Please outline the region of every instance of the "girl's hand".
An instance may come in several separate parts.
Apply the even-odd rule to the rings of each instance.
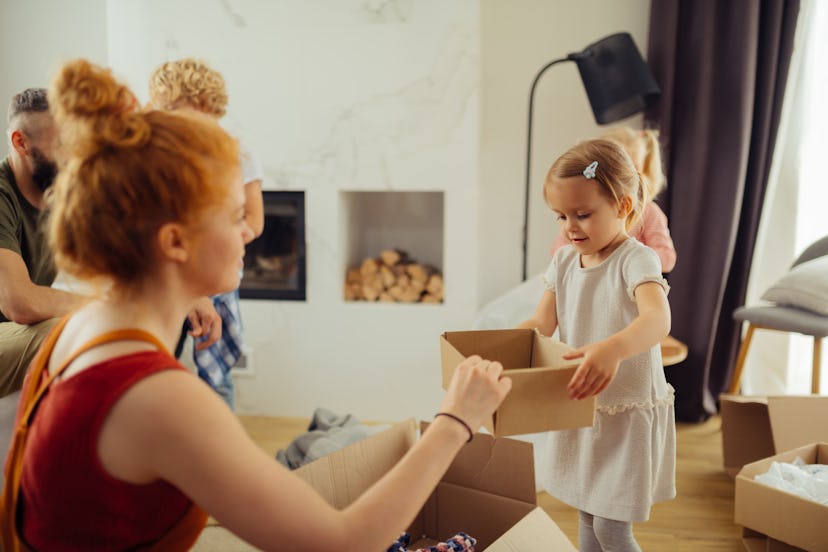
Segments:
[[[602,342],[598,342],[576,349],[562,356],[566,360],[584,358],[576,370],[567,387],[571,399],[578,400],[584,399],[597,394],[606,388],[615,376],[622,359],[615,353],[613,349]]]
[[[474,432],[490,417],[501,403],[511,388],[512,382],[510,378],[501,376],[503,368],[500,362],[492,362],[474,355],[467,358],[459,364],[454,373],[442,405],[440,411],[453,414],[464,420]]]

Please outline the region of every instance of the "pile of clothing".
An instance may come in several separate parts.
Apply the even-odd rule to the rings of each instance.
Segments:
[[[412,537],[407,533],[403,533],[400,537],[386,552],[474,552],[477,540],[463,532],[459,532],[447,541],[431,546],[414,550],[408,548]]]

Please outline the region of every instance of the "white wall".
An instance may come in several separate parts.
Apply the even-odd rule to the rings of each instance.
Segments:
[[[77,57],[85,57],[98,63],[107,63],[105,0],[28,0],[24,1],[0,0],[0,103],[4,125],[8,101],[13,95],[29,87],[47,87],[52,74],[59,66],[62,61]]]
[[[286,0],[266,3],[252,0],[208,4],[178,0],[108,0],[108,40],[111,66],[144,97],[148,73],[162,60],[190,55],[202,57],[225,75],[230,101],[226,121],[260,158],[265,170],[265,189],[304,190],[306,195],[308,281],[307,302],[242,301],[242,312],[255,378],[236,378],[238,411],[308,417],[318,405],[366,419],[396,420],[403,416],[431,417],[440,401],[439,333],[468,326],[476,306],[477,281],[469,267],[477,266],[476,244],[479,58],[479,7],[474,1],[360,2]],[[349,241],[342,237],[342,191],[379,191],[442,191],[446,224],[442,252],[447,301],[442,305],[349,304],[342,299]],[[198,25],[188,23],[198,5]]]
[[[469,329],[479,305],[519,282],[527,100],[531,80],[542,65],[616,31],[629,31],[645,53],[650,0],[513,0],[280,1],[106,0],[9,2],[2,0],[0,65],[4,98],[26,86],[46,84],[54,67],[68,57],[85,56],[109,66],[145,100],[147,75],[161,61],[188,55],[201,56],[225,75],[231,99],[225,125],[241,136],[264,164],[266,189],[305,190],[308,231],[308,300],[304,302],[243,301],[242,309],[256,377],[237,379],[239,412],[308,417],[317,405],[369,419],[394,420],[409,416],[431,417],[441,399],[438,337],[443,330]],[[348,304],[341,299],[345,241],[340,234],[340,191],[442,191],[444,195],[444,266],[447,302],[441,306]],[[540,198],[541,180],[554,155],[573,141],[598,133],[574,63],[550,69],[538,87],[536,101],[530,255],[530,273],[541,271],[556,230]],[[48,32],[33,34],[31,28],[48,12]]]

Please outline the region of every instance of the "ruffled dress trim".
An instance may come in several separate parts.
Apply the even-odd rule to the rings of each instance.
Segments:
[[[618,405],[606,406],[597,406],[595,411],[610,415],[618,414],[633,409],[653,409],[659,406],[670,406],[674,404],[675,392],[673,387],[668,384],[668,393],[667,397],[653,401],[627,403]]]

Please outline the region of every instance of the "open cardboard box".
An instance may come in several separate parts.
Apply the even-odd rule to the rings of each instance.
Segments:
[[[512,389],[490,421],[484,426],[496,437],[593,426],[596,397],[577,401],[569,398],[566,388],[580,361],[564,361],[561,356],[572,349],[562,342],[540,335],[531,329],[506,329],[445,332],[440,337],[443,387],[447,389],[457,365],[467,357],[475,354],[487,359],[500,362],[504,368],[504,374],[512,379]]]
[[[828,396],[776,396],[768,397],[732,395],[722,394],[720,398],[720,408],[724,469],[733,478],[744,465],[801,446],[815,442],[828,441],[828,424],[823,422],[828,419]]]
[[[510,439],[498,439],[488,435],[476,434],[472,442],[463,447],[429,499],[407,531],[412,535],[411,549],[433,545],[462,531],[477,539],[476,550],[487,552],[522,552],[573,551],[577,550],[560,529],[536,503],[533,458],[531,444]],[[351,503],[401,459],[417,440],[415,421],[411,419],[296,469],[295,473],[307,481],[334,507],[343,508]]]
[[[810,464],[819,463],[828,465],[828,443],[813,443],[745,465],[738,474],[735,483],[735,522],[745,527],[744,542],[748,550],[758,550],[763,535],[768,537],[765,550],[794,550],[823,551],[828,549],[828,506],[798,496],[755,481],[755,476],[767,472],[773,462],[792,462],[797,456]],[[811,420],[812,425],[821,424],[823,420]]]

